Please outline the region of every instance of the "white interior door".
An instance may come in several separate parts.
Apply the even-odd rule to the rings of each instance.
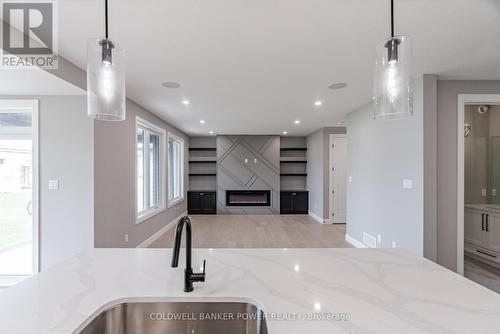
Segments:
[[[346,169],[347,147],[347,137],[344,135],[330,135],[330,167],[331,176],[330,193],[331,209],[330,216],[332,217],[333,223],[340,224],[346,224],[346,212],[347,208],[346,201],[347,174]]]
[[[10,286],[38,272],[38,170],[37,166],[38,156],[38,100],[0,100],[0,286]]]

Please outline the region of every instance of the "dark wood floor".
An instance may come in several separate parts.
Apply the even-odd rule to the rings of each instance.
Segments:
[[[500,293],[500,269],[487,265],[480,261],[471,258],[466,256],[464,263],[464,276],[469,279],[485,287],[498,293]]]

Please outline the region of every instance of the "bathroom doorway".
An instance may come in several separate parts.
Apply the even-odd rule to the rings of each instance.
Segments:
[[[496,95],[479,96],[461,95],[459,99],[459,118],[458,159],[457,202],[458,211],[457,258],[457,269],[460,274],[500,294],[500,100],[500,96]]]

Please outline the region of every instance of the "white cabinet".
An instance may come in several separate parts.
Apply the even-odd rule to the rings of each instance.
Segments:
[[[500,214],[488,214],[486,223],[488,224],[485,228],[486,232],[485,234],[486,238],[486,247],[496,252],[500,253]]]
[[[473,208],[466,208],[464,214],[464,231],[465,251],[479,259],[485,259],[489,263],[493,262],[500,264],[500,213],[496,210],[492,210],[486,206],[482,208],[475,207]]]
[[[480,245],[483,243],[483,235],[485,214],[479,211],[467,209],[465,211],[464,230],[465,228],[464,235],[465,241],[473,244]]]

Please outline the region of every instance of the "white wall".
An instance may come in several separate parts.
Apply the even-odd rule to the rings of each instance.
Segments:
[[[73,255],[81,252],[94,246],[93,218],[93,121],[86,116],[86,95],[81,96],[39,96],[40,150],[40,253],[41,269],[43,270]],[[48,180],[59,179],[60,190],[48,190]]]
[[[363,242],[363,233],[368,233],[376,238],[379,233],[382,237],[382,242],[377,247],[391,247],[393,240],[400,247],[407,249],[419,255],[423,255],[423,214],[424,210],[423,199],[423,178],[424,174],[423,159],[423,119],[421,91],[422,83],[416,86],[414,116],[406,120],[392,121],[374,121],[371,103],[349,114],[347,123],[348,143],[348,157],[347,172],[352,178],[352,182],[348,182],[347,193],[347,234],[358,241]],[[402,189],[403,179],[413,180],[413,189]]]

